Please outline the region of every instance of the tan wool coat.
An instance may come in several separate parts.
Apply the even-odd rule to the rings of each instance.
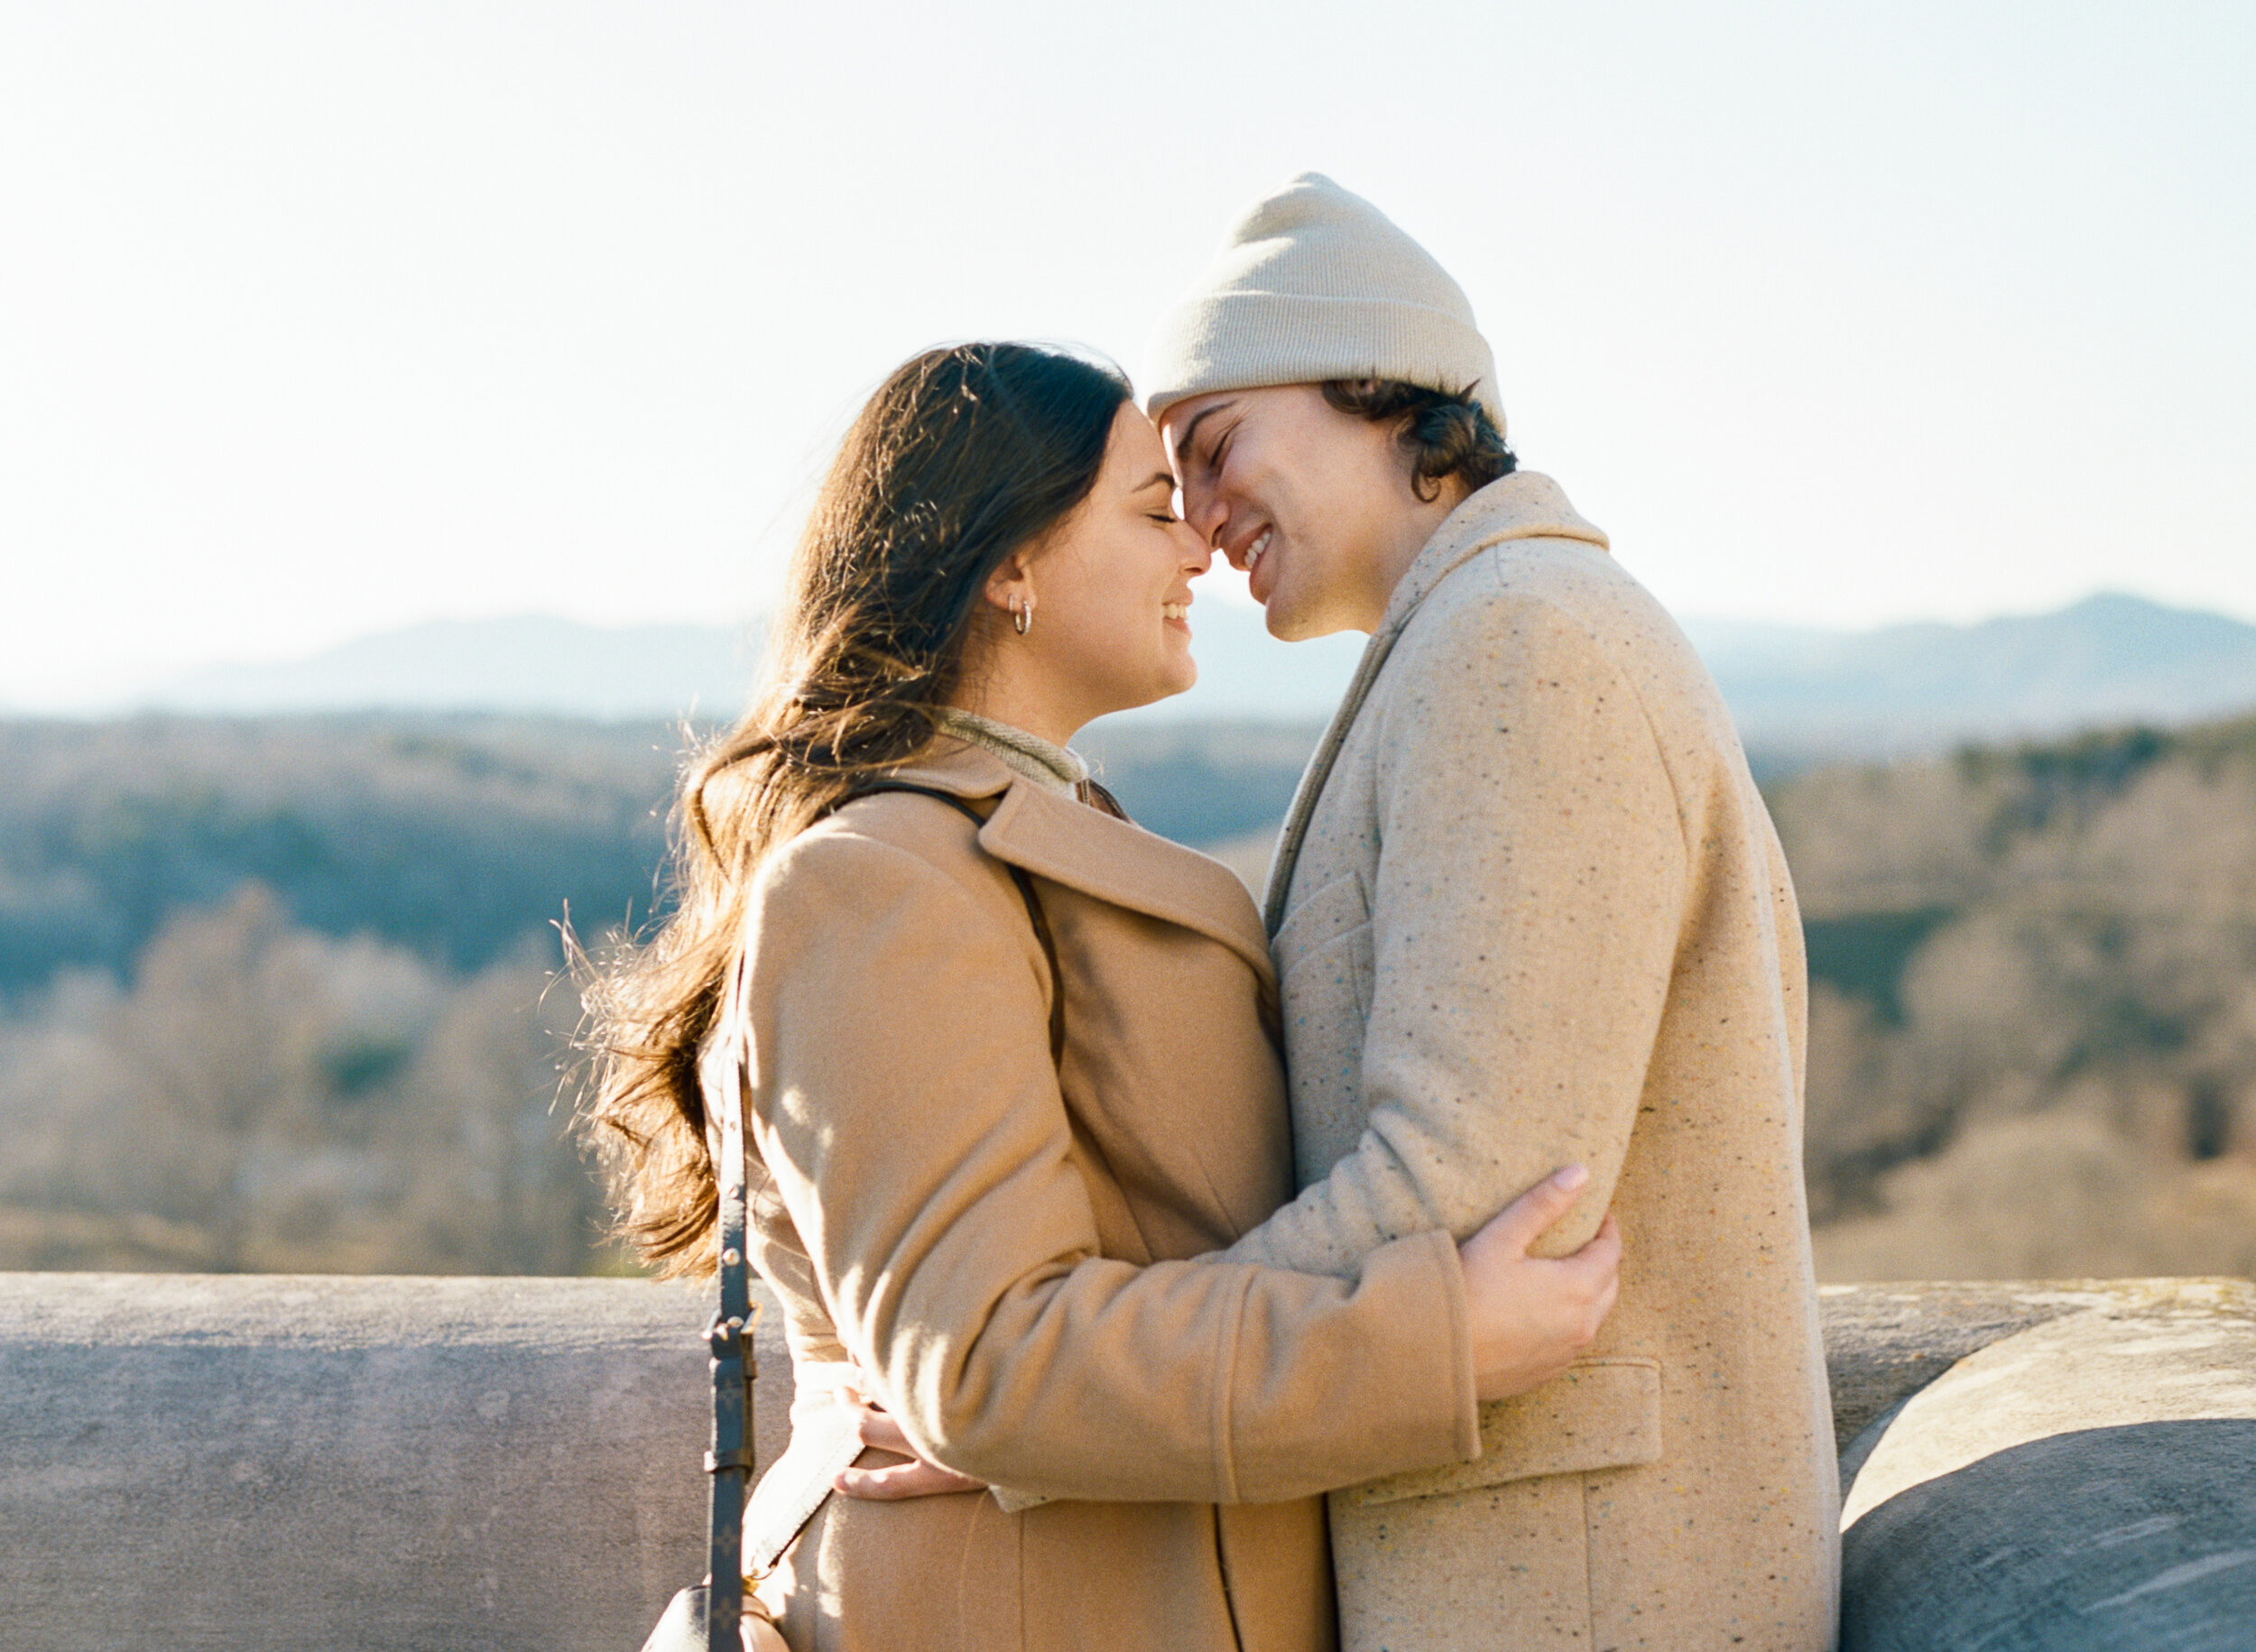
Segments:
[[[1225,1248],[1291,1195],[1290,1158],[1268,948],[1252,900],[1222,865],[1021,779],[985,752],[953,742],[904,778],[993,808],[981,827],[935,798],[892,793],[853,802],[772,855],[756,884],[732,999],[704,1055],[708,1108],[734,1084],[746,1102],[756,1264],[784,1305],[795,1365],[854,1361],[926,1456],[983,1480],[1062,1500],[1012,1513],[986,1492],[888,1503],[832,1498],[789,1555],[772,1592],[793,1652],[993,1652],[1011,1648],[1303,1652],[1334,1644],[1322,1490],[1475,1455],[1478,1437],[1462,1277],[1448,1237],[1432,1230],[1378,1247],[1361,1267],[1317,1278],[1193,1257]],[[1060,958],[1068,1047],[1053,1066],[1048,1028],[1052,982],[1010,865],[1031,873]]]
[[[1461,1236],[1558,1165],[1585,1162],[1594,1182],[1549,1251],[1582,1244],[1611,1204],[1626,1246],[1618,1304],[1592,1353],[1561,1380],[1483,1411],[1480,1461],[1336,1493],[1330,1502],[1345,1646],[1355,1652],[1568,1647],[1808,1652],[1835,1644],[1838,1559],[1836,1475],[1800,1171],[1805,976],[1798,914],[1779,843],[1717,690],[1680,632],[1549,479],[1521,472],[1476,492],[1449,516],[1405,576],[1297,796],[1271,877],[1267,911],[1281,978],[1300,1196],[1229,1254],[1337,1275],[1400,1236],[1439,1226]]]

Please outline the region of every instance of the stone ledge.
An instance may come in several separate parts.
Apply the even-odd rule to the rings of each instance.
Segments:
[[[1935,1317],[1977,1347],[1885,1405],[1845,1454],[1843,1652],[1905,1652],[1948,1647],[2176,1652],[2256,1646],[2256,1286],[2224,1278],[2017,1285],[1991,1298],[1935,1293]],[[1866,1375],[1919,1370],[1923,1336],[1912,1335],[1908,1357],[1864,1361]],[[1897,1306],[1917,1327],[1923,1302]]]
[[[699,1463],[707,1433],[704,1291],[646,1282],[581,1279],[0,1274],[0,1380],[8,1395],[0,1465],[0,1647],[20,1652],[120,1646],[457,1652],[623,1652],[638,1645],[671,1592],[703,1574],[704,1494]],[[762,1457],[772,1461],[787,1426],[790,1368],[773,1325],[760,1337]]]
[[[2058,1316],[2130,1293],[2151,1289],[2154,1281],[2098,1282],[1957,1282],[1832,1286],[1820,1287],[1820,1308],[1831,1387],[1837,1451],[1845,1452],[1874,1420],[1964,1358],[2000,1340]]]
[[[9,1395],[0,1471],[0,1652],[133,1645],[577,1652],[635,1647],[673,1589],[702,1574],[702,1454],[707,1430],[703,1289],[624,1280],[0,1274],[0,1379]],[[2088,1414],[2123,1426],[2152,1425],[2150,1398],[2217,1370],[2249,1379],[2245,1406],[2209,1381],[2201,1417],[2256,1417],[2256,1288],[2240,1280],[1829,1287],[1822,1303],[1839,1443],[1894,1488],[1874,1506],[1895,1533],[1856,1585],[1861,1524],[1850,1533],[1852,1603],[1863,1605],[1860,1646],[1886,1647],[1900,1582],[1904,1495],[1928,1499],[1937,1531],[1956,1518],[1943,1491]],[[788,1361],[771,1306],[760,1330],[759,1435],[763,1462],[780,1451],[791,1398]],[[2197,1613],[2256,1571],[2231,1565],[2108,1609],[2123,1624],[2139,1601]],[[2002,1404],[1982,1361],[2046,1374],[2050,1411]],[[2164,1383],[2082,1382],[2104,1347],[2137,1350]],[[2219,1503],[2204,1531],[2241,1530],[2256,1556],[2256,1483]],[[2111,1549],[2149,1566],[2148,1582],[2189,1564],[2167,1545]],[[2082,1541],[2073,1499],[2056,1499],[2054,1555]],[[2130,1442],[2149,1473],[2165,1472],[2151,1428]]]

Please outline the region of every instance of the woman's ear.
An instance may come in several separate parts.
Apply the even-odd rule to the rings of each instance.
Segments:
[[[993,608],[1006,614],[1014,614],[1031,604],[1033,588],[1029,560],[1023,549],[1011,552],[992,572],[984,589],[984,600]]]

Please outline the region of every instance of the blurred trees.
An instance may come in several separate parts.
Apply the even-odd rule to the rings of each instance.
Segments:
[[[552,932],[567,913],[588,939],[660,908],[665,813],[689,730],[516,716],[369,715],[266,718],[145,717],[97,724],[0,721],[0,1267],[568,1273],[629,1265],[600,1241],[597,1180],[572,1149],[558,1071],[578,1012]],[[1259,826],[1282,811],[1317,729],[1230,726],[1096,731],[1105,775],[1156,828],[1196,839]]]
[[[1823,771],[1774,787],[1772,802],[1805,909],[1813,973],[1808,1170],[1822,1269],[1835,1278],[2256,1271],[2256,720],[2166,734],[2146,729],[1889,769]]]
[[[0,725],[0,1266],[569,1273],[625,1265],[599,1241],[598,1184],[569,1143],[558,1071],[578,1011],[550,928],[567,908],[587,935],[652,909],[678,738],[663,731],[531,720],[374,717]],[[1832,1278],[2256,1271],[2256,720],[2170,733],[2140,730],[1918,763],[1806,771],[1769,788],[1806,916],[1812,978],[1807,1167],[1821,1271]],[[1097,730],[1105,778],[1146,823],[1194,842],[1229,838],[1252,870],[1315,732],[1252,727]]]
[[[291,924],[271,891],[250,883],[222,907],[179,914],[145,950],[130,989],[97,972],[66,973],[0,1029],[0,1263],[14,1267],[185,1268],[217,1270],[578,1273],[597,1263],[597,1190],[567,1139],[557,1071],[578,1003],[536,953],[507,955],[467,977],[366,937],[338,941]]]
[[[608,725],[525,717],[368,715],[253,719],[146,717],[97,724],[0,723],[0,994],[37,989],[60,969],[92,965],[122,976],[178,909],[225,901],[247,879],[270,887],[294,922],[337,937],[370,933],[458,969],[476,970],[557,919],[568,904],[583,924],[646,918],[659,895],[654,880],[682,734],[656,724]]]

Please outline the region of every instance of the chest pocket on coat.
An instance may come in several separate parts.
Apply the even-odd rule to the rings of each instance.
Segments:
[[[1375,953],[1368,899],[1360,876],[1352,872],[1328,883],[1292,907],[1279,928],[1272,949],[1290,1017],[1322,1011],[1343,1011],[1351,1006],[1357,1023],[1369,1020],[1375,981]]]

